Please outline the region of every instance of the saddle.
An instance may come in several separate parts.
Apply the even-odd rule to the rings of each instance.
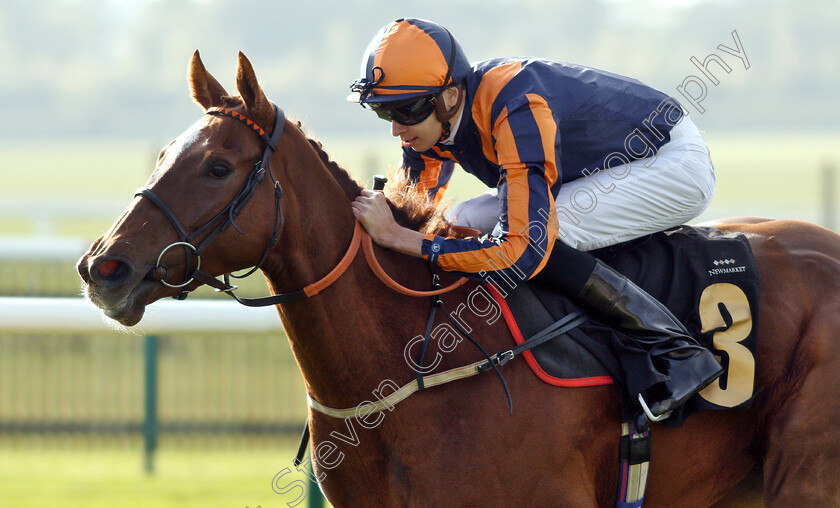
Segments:
[[[594,255],[626,276],[669,308],[685,325],[689,332],[718,357],[725,371],[721,378],[695,396],[676,414],[664,421],[666,425],[678,427],[689,414],[702,410],[741,407],[749,404],[753,397],[760,275],[747,239],[743,234],[725,234],[715,228],[681,226],[625,243],[595,251]],[[538,379],[553,385],[569,387],[617,384],[622,395],[622,417],[630,419],[636,409],[621,386],[625,376],[610,344],[621,339],[622,332],[609,325],[595,310],[581,307],[574,301],[534,282],[511,287],[489,286],[517,343],[521,344],[538,335],[545,336],[544,330],[565,317],[582,312],[587,318],[583,323],[521,353]]]

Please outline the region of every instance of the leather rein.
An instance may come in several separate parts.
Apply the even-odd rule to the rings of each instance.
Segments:
[[[164,215],[178,234],[179,240],[165,247],[159,255],[155,266],[147,277],[154,279],[171,288],[184,288],[182,292],[172,298],[184,300],[192,290],[185,288],[194,282],[208,285],[231,296],[241,304],[252,307],[268,306],[296,301],[314,296],[334,283],[352,264],[361,244],[368,266],[386,286],[405,295],[415,297],[435,296],[451,291],[464,284],[468,280],[462,277],[449,286],[428,291],[417,291],[402,286],[387,274],[376,258],[372,240],[359,222],[355,221],[354,233],[347,251],[338,264],[321,279],[299,290],[260,298],[241,298],[234,293],[238,287],[230,283],[230,277],[245,278],[261,268],[278,239],[284,220],[282,210],[282,187],[271,171],[270,160],[282,135],[286,117],[282,110],[272,103],[275,111],[275,121],[273,130],[270,136],[252,120],[242,114],[226,108],[209,108],[205,114],[230,117],[245,123],[265,142],[265,148],[261,158],[250,171],[244,184],[228,205],[202,226],[191,233],[187,232],[170,207],[149,188],[139,189],[134,195],[149,199]],[[240,233],[245,234],[235,225],[235,220],[253,196],[267,173],[274,185],[275,203],[275,222],[273,234],[268,240],[260,261],[243,275],[225,274],[220,280],[200,270],[201,254],[217,236],[232,226]],[[183,247],[186,252],[185,283],[176,284],[166,281],[165,266],[160,263],[167,250],[175,247]],[[161,267],[165,268],[162,277],[156,275]],[[199,243],[194,241],[203,234],[204,238]]]

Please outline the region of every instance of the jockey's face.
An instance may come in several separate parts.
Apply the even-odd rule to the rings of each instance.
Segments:
[[[401,124],[396,121],[391,121],[391,132],[394,137],[398,137],[403,141],[403,146],[421,152],[431,149],[440,139],[443,133],[443,124],[438,118],[437,114],[431,114],[426,119],[419,123],[411,125],[405,125]],[[457,89],[454,87],[443,91],[441,95],[446,109],[454,108],[457,103],[458,93]],[[458,115],[462,112],[458,111],[450,121],[454,124]]]
[[[437,119],[436,115],[432,114],[420,123],[412,125],[404,125],[400,124],[395,121],[391,121],[391,131],[392,135],[401,139],[404,147],[410,148],[416,151],[421,152],[431,149],[440,139],[443,132],[442,123]]]

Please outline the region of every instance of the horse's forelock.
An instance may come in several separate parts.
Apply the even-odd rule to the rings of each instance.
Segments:
[[[244,107],[244,103],[240,97],[236,96],[222,96],[220,99],[221,103],[221,107],[226,107],[224,108],[232,109],[242,107]]]

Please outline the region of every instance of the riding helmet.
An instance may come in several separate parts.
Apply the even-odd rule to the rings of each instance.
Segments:
[[[427,20],[408,18],[401,18],[383,27],[372,40],[366,50],[361,63],[361,78],[353,83],[348,101],[370,104],[399,101],[438,93],[444,89],[461,83],[470,71],[471,66],[461,46],[446,28]]]

